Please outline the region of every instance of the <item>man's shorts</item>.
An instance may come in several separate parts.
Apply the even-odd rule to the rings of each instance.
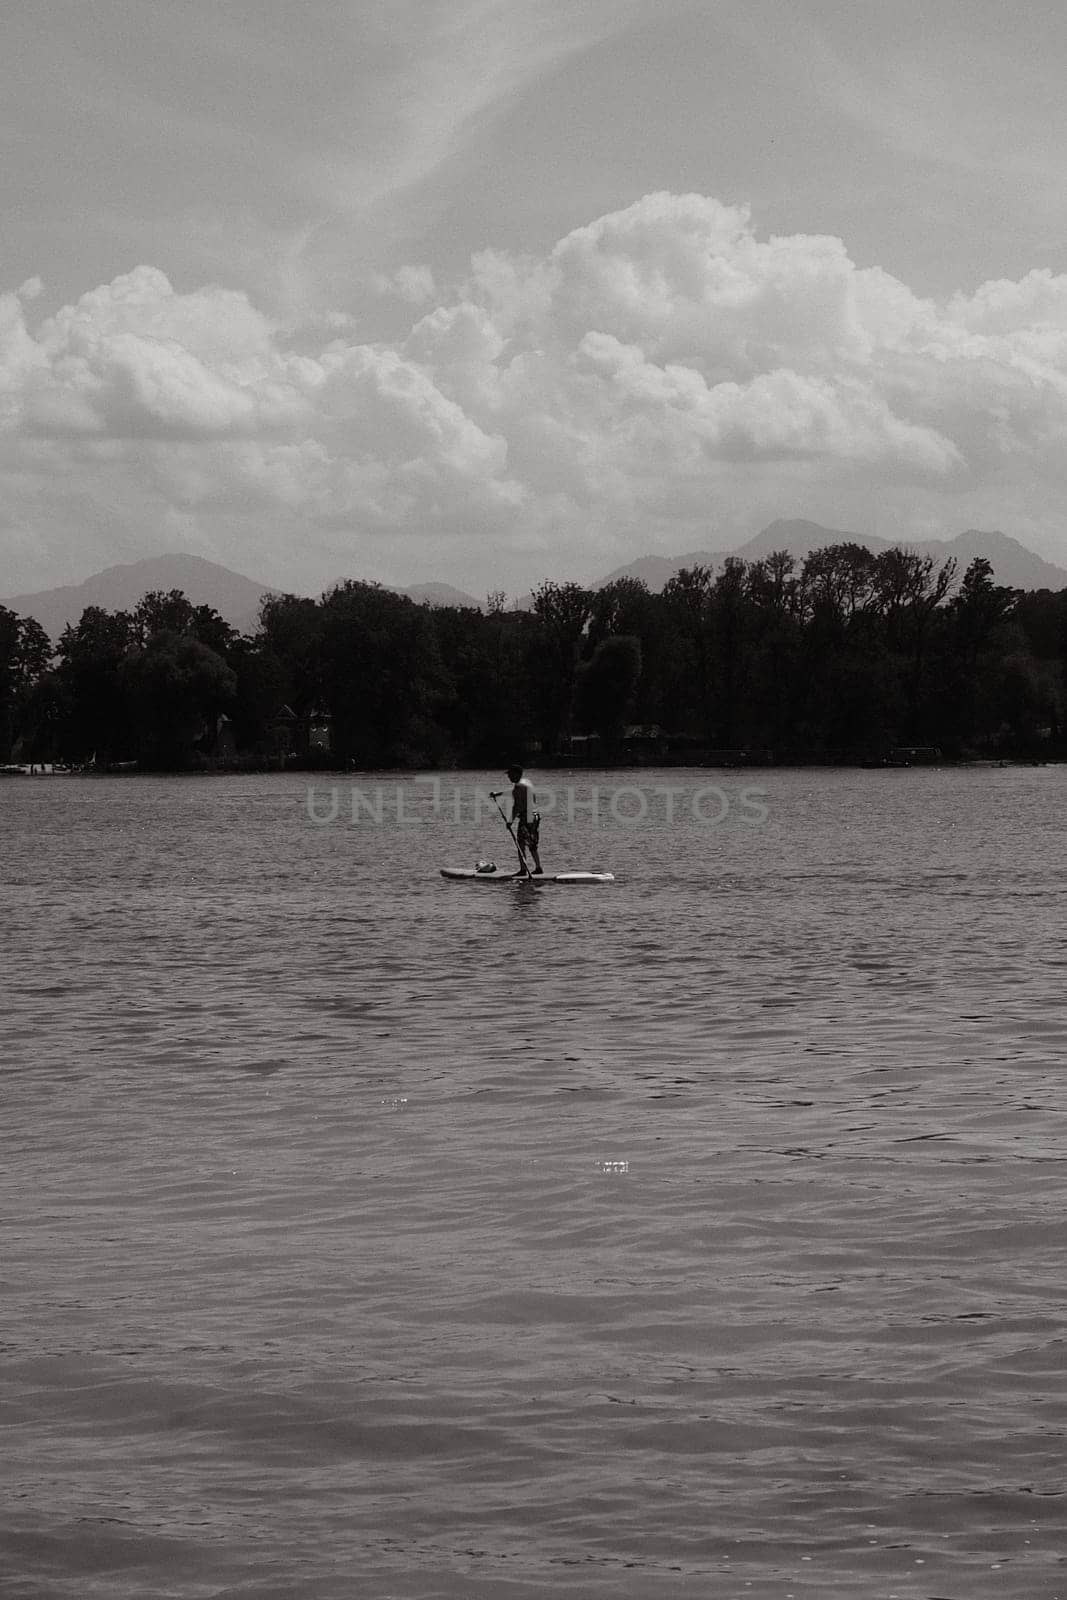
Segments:
[[[537,849],[539,842],[539,836],[540,814],[536,812],[528,822],[519,821],[517,831],[517,839],[520,846],[529,845]]]

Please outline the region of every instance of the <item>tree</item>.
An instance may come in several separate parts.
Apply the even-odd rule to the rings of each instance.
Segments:
[[[197,743],[216,728],[218,716],[234,702],[237,677],[217,653],[190,636],[156,632],[145,647],[131,651],[122,673],[128,690],[136,733],[139,759],[143,765],[169,769],[189,766]]]
[[[978,557],[972,561],[949,608],[955,631],[955,642],[958,653],[972,665],[992,640],[997,631],[1013,613],[1019,599],[1019,590],[995,585],[992,565],[986,558]]]
[[[15,737],[15,715],[21,618],[6,607],[0,606],[0,755],[5,761],[9,758]]]
[[[1011,652],[997,662],[997,706],[1003,747],[1011,753],[1031,756],[1043,747],[1049,726],[1055,726],[1061,710],[1058,700],[1057,686],[1027,652]]]
[[[27,687],[33,684],[48,671],[54,654],[53,646],[47,633],[35,618],[25,617],[20,620],[16,657],[17,672],[22,685]]]
[[[1042,680],[1046,686],[1049,706],[1050,748],[1060,751],[1065,727],[1064,709],[1067,704],[1067,589],[1057,592],[1045,590],[1019,594],[1010,614],[1011,622],[1020,634],[1030,655],[1040,667]]]
[[[496,767],[526,746],[532,734],[532,715],[524,664],[524,646],[528,632],[537,625],[528,612],[492,611],[488,614],[450,607],[433,609],[432,620],[445,694],[436,713],[447,735],[450,754]]]
[[[736,557],[727,557],[722,570],[712,586],[708,609],[712,687],[716,742],[727,748],[734,748],[744,742],[747,723],[745,697],[747,692],[751,650],[751,623],[746,562]]]
[[[931,614],[944,601],[954,582],[957,566],[955,559],[949,559],[936,571],[934,558],[892,546],[874,557],[873,578],[874,603],[886,622],[890,646],[903,651],[908,649],[916,631],[923,632]]]
[[[110,613],[96,606],[85,609],[77,624],[65,627],[58,646],[58,673],[66,707],[60,741],[65,759],[81,762],[95,756],[101,763],[133,757],[136,742],[131,722],[127,687],[123,674],[123,664],[137,637],[133,618],[126,612]]]
[[[191,624],[191,631],[199,641],[227,660],[239,636],[234,628],[213,608],[207,605],[199,605],[193,608]]]
[[[932,700],[938,697],[941,687],[928,679],[928,657],[935,616],[951,590],[958,565],[952,558],[937,569],[933,558],[894,547],[877,555],[874,568],[874,603],[884,623],[886,645],[900,658],[904,684],[905,736],[909,742],[920,742],[930,731],[932,723]]]
[[[843,542],[811,552],[804,562],[802,577],[803,594],[810,613],[837,634],[872,602],[877,592],[877,558],[864,546],[851,542]]]
[[[596,732],[610,751],[621,740],[641,675],[641,644],[635,636],[609,636],[598,644],[590,660],[581,667],[577,681],[576,709],[578,721],[583,730]]]
[[[651,723],[719,745],[842,755],[904,742],[1034,753],[1061,749],[1067,693],[1067,592],[1023,594],[996,584],[989,561],[973,561],[954,595],[955,567],[897,548],[875,555],[845,542],[812,553],[801,567],[783,550],[753,564],[729,557],[716,577],[705,565],[681,570],[656,596],[638,579],[619,579],[594,593],[574,583],[543,583],[528,610],[508,610],[503,592],[489,595],[488,609],[422,606],[377,584],[343,583],[317,601],[286,594],[266,598],[255,638],[240,638],[213,607],[193,605],[181,591],[146,593],[131,615],[88,608],[63,634],[55,656],[41,626],[0,606],[0,759],[97,758],[101,764],[133,756],[160,767],[186,765],[225,707],[240,749],[268,754],[276,750],[279,712],[289,707],[305,752],[315,717],[330,716],[336,757],[363,766],[524,759],[539,741],[550,752],[575,721],[616,746],[628,721]]]
[[[334,753],[360,766],[428,764],[437,758],[441,736],[437,719],[450,688],[437,648],[432,610],[375,584],[345,582],[323,597],[320,654],[324,703],[332,716]]]
[[[534,688],[542,741],[547,749],[555,749],[569,730],[572,712],[575,681],[583,639],[593,611],[593,594],[575,583],[544,582],[533,594],[533,609],[537,625],[527,669]]]
[[[193,630],[194,608],[182,590],[175,589],[168,592],[152,591],[145,594],[133,610],[133,628],[137,643],[146,645],[156,634],[166,633],[174,635],[190,634]]]
[[[799,584],[795,576],[796,562],[792,554],[784,550],[772,552],[762,560],[751,563],[748,568],[748,584],[750,597],[756,605],[770,610],[777,616],[794,615],[798,607]]]
[[[31,762],[53,762],[58,758],[61,748],[66,703],[59,675],[53,671],[45,671],[24,690],[18,714],[22,759]]]
[[[614,636],[629,635],[642,638],[650,631],[654,611],[653,598],[644,580],[628,577],[623,577],[604,585],[592,595],[588,639],[593,650],[604,639]]]
[[[234,738],[238,748],[266,756],[275,755],[277,748],[274,732],[277,716],[285,703],[286,675],[282,663],[263,642],[239,637],[231,645],[226,660],[236,676],[236,689],[232,712]]]
[[[946,683],[942,695],[945,719],[963,745],[995,743],[1014,717],[1006,716],[1005,706],[1010,703],[1020,714],[1013,719],[1020,724],[1026,699],[1025,674],[1015,674],[1013,686],[1005,681],[999,661],[1008,644],[1009,623],[1019,596],[1017,591],[996,585],[990,561],[977,557],[968,567],[958,592],[948,604],[943,644]]]
[[[713,581],[710,568],[700,564],[679,570],[665,585],[661,598],[664,646],[662,673],[662,720],[670,721],[679,732],[696,733],[707,739],[713,738],[713,693],[711,659],[711,594]]]
[[[1067,663],[1067,589],[1056,592],[1045,590],[1018,593],[1009,615],[1020,630],[1029,650],[1036,659]]]
[[[45,683],[54,677],[49,671],[54,648],[48,635],[35,618],[24,617],[19,619],[14,651],[9,664],[7,690],[12,732],[23,759],[33,761],[54,759],[58,730],[59,696],[55,685],[44,688]]]
[[[321,707],[324,697],[323,640],[325,615],[324,607],[311,598],[274,594],[265,596],[260,609],[260,626],[256,637],[260,647],[280,662],[284,675],[284,699],[297,717],[298,726],[306,731],[311,715]]]

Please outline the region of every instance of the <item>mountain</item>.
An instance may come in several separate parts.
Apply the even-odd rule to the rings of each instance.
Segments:
[[[438,582],[418,583],[407,587],[385,584],[373,579],[338,578],[324,587],[323,593],[327,593],[347,582],[369,582],[415,602],[433,607],[446,607],[482,609],[482,603],[467,592],[446,583]]]
[[[423,583],[414,585],[395,591],[419,603],[437,607],[450,607],[474,609],[482,609],[482,603],[466,592],[445,583]]]
[[[760,559],[775,550],[786,549],[800,561],[813,550],[835,543],[855,542],[876,553],[898,544],[932,557],[939,564],[955,558],[961,576],[974,558],[983,557],[992,563],[996,581],[1005,586],[1028,590],[1045,588],[1057,590],[1067,587],[1067,571],[1046,561],[1014,539],[998,531],[967,530],[950,540],[898,541],[831,530],[803,520],[780,520],[773,523],[734,553],[747,560]]]
[[[779,519],[770,524],[745,544],[731,553],[748,561],[761,559],[777,550],[786,550],[800,561],[814,550],[841,543],[857,543],[876,553],[892,547],[894,541],[829,528],[801,519]]]
[[[181,589],[194,605],[211,605],[239,632],[254,631],[263,596],[282,591],[194,555],[169,555],[111,567],[76,585],[0,599],[0,604],[20,615],[35,617],[55,641],[68,623],[77,622],[86,606],[98,606],[110,611],[133,609],[146,592]],[[835,530],[802,520],[777,520],[735,551],[694,551],[673,557],[641,556],[591,585],[596,590],[621,577],[641,578],[656,593],[680,568],[702,564],[718,572],[728,554],[752,561],[785,548],[800,562],[813,550],[835,543],[855,542],[876,552],[890,548],[892,541]],[[991,561],[997,583],[1026,590],[1067,588],[1067,570],[1051,564],[1004,533],[969,530],[948,541],[908,541],[907,547],[932,556],[939,563],[955,557],[960,573],[979,555]],[[481,609],[481,601],[450,584],[430,582],[394,590],[421,604]],[[514,604],[523,610],[533,603],[525,597]]]
[[[147,592],[180,589],[194,605],[211,605],[239,632],[253,632],[257,626],[261,601],[266,594],[283,592],[200,557],[189,555],[170,555],[107,568],[78,585],[0,599],[0,604],[19,615],[34,617],[55,642],[68,623],[76,623],[87,606],[97,606],[109,611],[132,610]],[[425,583],[394,591],[422,604],[479,608],[481,603],[465,592],[444,583]]]
[[[677,571],[700,564],[718,572],[728,555],[755,562],[778,550],[786,550],[800,562],[815,549],[839,543],[856,543],[878,554],[896,544],[934,558],[939,565],[954,557],[961,576],[973,559],[983,556],[991,562],[997,583],[1026,590],[1067,588],[1067,571],[1041,558],[1013,538],[996,531],[969,530],[948,541],[896,541],[827,528],[813,522],[797,519],[774,521],[745,544],[732,551],[696,551],[674,557],[645,556],[619,568],[591,585],[596,590],[622,577],[642,578],[653,592],[659,592]]]
[[[1057,591],[1067,587],[1067,570],[1046,561],[1013,538],[998,531],[967,530],[944,544],[931,542],[921,547],[926,553],[955,557],[962,573],[975,557],[984,557],[991,562],[997,583],[1026,590],[1047,589]]]
[[[652,592],[660,592],[672,576],[682,569],[702,565],[718,571],[725,558],[725,553],[702,550],[674,557],[652,556],[640,557],[625,566],[616,569],[590,586],[597,590],[619,579],[629,577],[644,581]]]
[[[21,616],[33,616],[55,641],[68,623],[76,623],[86,607],[97,606],[110,611],[133,609],[146,592],[182,590],[193,605],[212,605],[232,626],[246,632],[256,627],[260,602],[270,587],[202,558],[190,555],[170,555],[107,568],[78,585],[6,598],[0,603]]]

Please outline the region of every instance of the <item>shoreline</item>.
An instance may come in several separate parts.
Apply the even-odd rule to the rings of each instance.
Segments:
[[[977,769],[994,770],[1067,766],[1067,754],[1039,758],[1005,757],[967,757],[917,761],[801,758],[786,760],[718,761],[706,759],[598,763],[557,758],[529,763],[533,771],[544,772],[636,773],[675,770],[734,772],[805,771],[858,771],[881,772]],[[9,765],[0,769],[0,778],[64,779],[139,778],[186,778],[302,775],[353,779],[372,774],[386,774],[401,779],[435,774],[443,777],[497,770],[486,763],[436,767],[386,766],[358,767],[295,763],[283,765],[252,762],[169,769],[140,768],[136,763],[118,763],[113,766],[90,769],[56,768],[31,772],[28,766]]]

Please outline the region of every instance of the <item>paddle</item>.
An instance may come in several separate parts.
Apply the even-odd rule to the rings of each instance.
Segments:
[[[524,876],[528,877],[532,876],[511,823],[504,811],[499,804],[499,796],[504,791],[491,792],[491,797],[494,801],[505,825],[515,844],[519,859],[520,866]]]

